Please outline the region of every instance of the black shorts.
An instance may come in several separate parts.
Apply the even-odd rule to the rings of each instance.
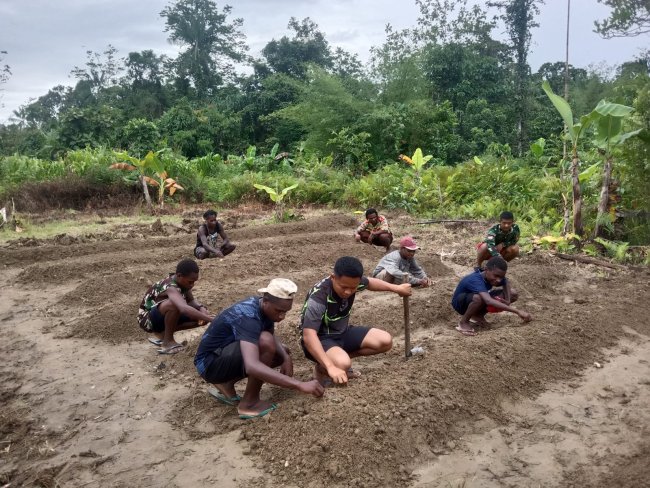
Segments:
[[[454,308],[459,314],[464,315],[472,301],[475,294],[473,293],[460,293],[457,298],[458,308]],[[502,296],[504,290],[500,289],[495,290],[490,290],[489,293],[492,297]],[[479,314],[483,314],[487,313],[486,305],[482,305],[484,306],[478,311]]]
[[[324,336],[319,336],[323,349],[326,352],[333,347],[339,347],[349,354],[359,350],[364,339],[370,330],[370,327],[356,326],[350,326],[343,334],[335,334]],[[306,358],[315,362],[315,360],[304,345],[304,341],[301,339],[301,345]]]
[[[203,378],[209,383],[218,384],[241,379],[247,376],[245,371],[245,367],[243,357],[241,353],[240,341],[235,341],[223,348],[218,349],[205,358],[206,368]]]
[[[149,311],[149,319],[151,323],[151,332],[159,333],[163,333],[165,329],[164,316],[158,309],[158,304]],[[194,320],[182,314],[179,316],[178,323],[181,324],[191,322]]]

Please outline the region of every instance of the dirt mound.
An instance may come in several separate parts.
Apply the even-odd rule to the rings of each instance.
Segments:
[[[109,402],[120,394],[134,401],[173,390],[177,395],[168,415],[156,421],[172,426],[193,446],[241,428],[238,445],[265,473],[270,485],[318,486],[407,486],[415,482],[414,469],[455,448],[457,440],[479,417],[501,425],[510,421],[502,403],[533,397],[553,382],[572,379],[595,361],[607,362],[601,351],[628,333],[623,325],[646,336],[650,333],[643,304],[650,290],[647,274],[577,266],[541,255],[526,256],[513,262],[508,274],[520,292],[520,307],[533,313],[534,321],[524,326],[515,315],[501,314],[490,316],[493,326],[468,339],[452,329],[458,319],[449,302],[459,277],[472,270],[474,230],[463,227],[457,230],[413,225],[409,219],[396,217],[390,221],[401,234],[409,232],[425,245],[416,257],[434,280],[434,287],[415,291],[411,298],[412,344],[423,347],[424,354],[404,359],[402,299],[393,294],[364,292],[357,298],[351,319],[352,324],[380,326],[395,335],[394,348],[385,355],[354,360],[363,376],[344,388],[332,388],[319,400],[267,385],[261,394],[281,405],[278,410],[262,420],[242,424],[232,408],[216,403],[206,392],[206,385],[196,374],[193,363],[199,336],[193,337],[183,351],[173,356],[157,356],[136,323],[137,307],[148,285],[164,277],[194,247],[194,235],[152,237],[150,227],[143,237],[99,242],[46,243],[32,248],[2,250],[2,259],[20,268],[10,268],[15,282],[36,295],[47,295],[54,304],[34,309],[49,319],[52,341],[84,338],[99,349],[111,343],[110,361],[123,361],[128,350],[130,375],[142,369],[157,382],[153,391],[128,390],[128,376],[117,379],[101,402]],[[232,256],[199,262],[201,273],[193,294],[214,313],[252,294],[275,276],[292,278],[299,286],[299,297],[286,319],[276,327],[278,337],[292,349],[296,377],[309,379],[313,365],[300,353],[298,323],[299,309],[310,286],[329,274],[337,257],[351,254],[360,258],[369,274],[384,253],[372,246],[356,243],[351,235],[357,219],[345,214],[326,214],[308,220],[276,225],[256,223],[226,230],[238,247]],[[640,463],[629,458],[631,472],[644,473]],[[140,422],[149,415],[144,408],[137,413]],[[117,416],[112,421],[118,423],[127,420]]]
[[[70,175],[64,179],[22,184],[20,189],[6,196],[7,200],[13,199],[17,208],[22,212],[41,212],[54,209],[73,209],[77,210],[117,208],[136,205],[142,198],[141,192],[137,187],[117,182],[110,185],[93,183],[85,179]]]

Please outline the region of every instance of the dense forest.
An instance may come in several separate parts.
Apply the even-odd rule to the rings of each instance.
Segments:
[[[564,52],[532,73],[527,60],[541,0],[491,1],[484,8],[464,0],[415,0],[421,13],[414,26],[401,32],[388,25],[384,44],[374,47],[369,63],[361,63],[356,54],[332,47],[313,19],[289,19],[286,36],[269,40],[258,59],[249,56],[241,19],[232,18],[230,6],[219,7],[213,0],[176,0],[160,11],[170,41],[181,48],[174,60],[149,50],[123,55],[109,44],[103,52],[88,52],[85,65],[73,68],[74,86],[56,86],[15,112],[15,117],[0,128],[0,198],[12,197],[26,209],[45,190],[64,206],[67,194],[74,190],[113,192],[139,191],[173,176],[182,199],[231,205],[252,198],[269,198],[252,185],[263,184],[278,191],[296,184],[286,197],[292,204],[313,203],[355,207],[399,208],[425,216],[493,218],[506,208],[513,210],[531,233],[565,233],[645,244],[650,241],[649,209],[650,199],[650,103],[649,50],[613,69],[579,68],[564,63]],[[611,17],[594,25],[602,36],[647,35],[650,15],[646,1],[598,0],[612,7]],[[126,163],[127,173],[110,166],[117,162]],[[6,65],[0,83],[12,74]],[[507,37],[500,41],[496,33],[506,30]]]

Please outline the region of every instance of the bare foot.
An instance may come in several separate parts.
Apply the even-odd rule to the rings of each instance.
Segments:
[[[164,349],[180,348],[187,345],[187,341],[183,341],[180,343],[178,343],[174,340],[167,342],[163,341],[160,346]]]
[[[486,320],[484,316],[480,316],[476,315],[478,316],[473,316],[471,319],[472,322],[478,326],[487,328],[491,327],[492,324]]]
[[[465,322],[461,320],[458,325],[455,329],[461,333],[461,334],[469,336],[473,336],[477,334],[476,333],[469,322]]]
[[[219,390],[226,398],[232,398],[237,396],[237,393],[234,387],[235,382],[228,382],[226,383],[218,384],[214,384],[215,388]]]
[[[242,399],[239,404],[237,409],[240,416],[248,416],[252,417],[259,416],[264,412],[269,411],[268,413],[277,407],[277,405],[267,401],[259,400],[255,402],[251,403],[244,403]]]

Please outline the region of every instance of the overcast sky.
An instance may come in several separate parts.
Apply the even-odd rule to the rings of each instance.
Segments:
[[[0,0],[0,51],[7,51],[2,62],[10,66],[13,75],[0,89],[0,123],[5,122],[16,108],[44,94],[57,84],[72,85],[75,81],[68,76],[74,66],[84,66],[87,50],[102,52],[109,43],[117,48],[119,57],[125,57],[129,52],[149,49],[174,57],[178,49],[168,43],[160,11],[168,4],[169,0]],[[233,7],[233,17],[242,17],[251,55],[257,55],[267,42],[287,33],[286,26],[291,15],[300,19],[308,16],[317,23],[332,46],[339,46],[358,55],[364,61],[368,59],[370,46],[382,44],[384,37],[384,27],[388,22],[398,29],[407,28],[415,24],[418,13],[414,0],[232,0],[228,2],[218,2],[219,7],[229,2]],[[650,44],[650,37],[644,37],[603,40],[593,32],[593,21],[607,17],[608,9],[594,0],[572,0],[570,62],[579,68],[604,62],[612,66],[631,59]],[[533,43],[529,61],[534,71],[546,61],[559,61],[564,59],[566,0],[547,0],[538,19],[540,27],[533,31]]]

